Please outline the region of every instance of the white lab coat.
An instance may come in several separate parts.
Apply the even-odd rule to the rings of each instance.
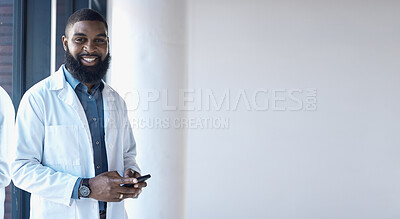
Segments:
[[[17,113],[16,126],[17,141],[15,155],[11,167],[14,182],[16,186],[32,193],[30,219],[56,218],[61,219],[94,219],[99,218],[98,201],[91,198],[71,199],[73,188],[78,177],[90,178],[95,176],[95,171],[91,136],[86,116],[79,100],[71,86],[66,81],[61,67],[56,73],[38,83],[26,92],[22,99]],[[124,170],[130,168],[139,172],[140,170],[136,162],[136,145],[128,118],[126,105],[122,98],[106,83],[102,92],[103,96],[105,135],[105,141],[109,171],[117,171],[122,177]],[[118,203],[107,203],[107,219],[121,219],[126,217],[123,201]]]
[[[4,208],[5,192],[5,188],[10,182],[9,168],[8,164],[9,160],[8,152],[10,147],[12,147],[13,133],[15,116],[15,112],[12,101],[4,89],[0,86],[0,218],[4,218]]]

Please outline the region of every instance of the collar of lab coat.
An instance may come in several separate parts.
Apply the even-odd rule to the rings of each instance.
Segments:
[[[71,86],[67,82],[63,71],[62,66],[50,77],[54,77],[53,80],[48,80],[49,84],[48,85],[50,90],[59,91],[58,96],[62,100],[73,107],[78,113],[82,121],[85,121],[87,124],[86,116],[80,103],[78,98],[77,98],[75,93]],[[104,85],[103,94],[103,100],[104,118],[106,123],[105,125],[107,129],[108,122],[111,116],[109,112],[117,109],[114,103],[116,100],[113,94],[114,90],[103,81]]]
[[[63,73],[62,66],[52,75],[54,78],[54,80],[50,80],[49,83],[49,90],[60,90],[64,88],[66,84],[66,80]]]

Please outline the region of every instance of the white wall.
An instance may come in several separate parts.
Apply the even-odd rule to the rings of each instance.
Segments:
[[[190,129],[188,133],[187,184],[187,219],[246,218],[334,219],[341,218],[400,218],[400,139],[398,135],[400,128],[400,76],[399,72],[400,54],[400,1],[374,1],[354,0],[349,1],[307,0],[264,1],[260,0],[204,0],[198,1],[190,0],[188,9],[189,45],[189,88],[212,88],[221,98],[223,89],[228,88],[236,95],[241,89],[245,89],[250,98],[256,89],[294,89],[317,88],[317,111],[274,111],[272,105],[268,111],[248,111],[243,101],[237,111],[219,110],[190,112],[188,117],[225,117],[230,119],[230,127],[226,130],[202,130]],[[266,95],[260,95],[257,102],[261,104]],[[284,104],[293,104],[289,99]]]
[[[324,0],[298,0],[276,1],[247,0],[129,1],[109,2],[112,13],[112,69],[110,78],[111,84],[124,94],[139,89],[170,89],[172,103],[178,104],[178,88],[189,88],[187,105],[195,107],[193,111],[165,111],[160,97],[147,112],[142,104],[134,113],[135,118],[204,118],[229,120],[229,127],[222,129],[211,127],[201,129],[190,127],[185,130],[173,128],[140,128],[135,130],[142,167],[153,175],[146,190],[140,198],[128,204],[130,217],[137,218],[203,219],[238,218],[305,218],[309,219],[334,218],[400,218],[400,140],[397,136],[400,125],[400,93],[398,72],[400,60],[400,2],[371,0],[330,1]],[[228,89],[231,97],[230,107],[223,101],[223,108],[207,110],[206,92],[211,92],[218,100]],[[250,104],[241,99],[236,105],[237,95],[246,94]],[[135,97],[131,96],[126,98],[130,107],[135,105]],[[258,110],[266,101],[270,104],[268,110]],[[312,97],[313,90],[317,91],[316,97]]]
[[[137,0],[108,1],[112,63],[109,78],[110,83],[126,100],[137,144],[138,160],[143,175],[149,173],[153,176],[148,182],[148,188],[144,190],[139,199],[135,200],[129,200],[125,205],[130,218],[156,219],[171,218],[177,219],[184,218],[185,176],[185,153],[186,133],[185,129],[171,129],[153,125],[157,119],[186,117],[184,112],[169,110],[163,110],[161,100],[162,95],[161,91],[165,89],[172,93],[186,85],[186,31],[185,27],[186,17],[185,12],[186,6],[184,0],[177,0],[166,2],[162,0],[145,1]],[[168,98],[169,106],[179,101],[173,95]]]

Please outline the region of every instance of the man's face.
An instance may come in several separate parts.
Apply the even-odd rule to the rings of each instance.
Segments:
[[[101,80],[104,76],[108,68],[109,61],[108,44],[109,43],[105,26],[101,21],[80,21],[67,28],[66,36],[62,38],[64,47],[66,54],[65,59],[67,68],[75,78],[85,83],[95,83]]]

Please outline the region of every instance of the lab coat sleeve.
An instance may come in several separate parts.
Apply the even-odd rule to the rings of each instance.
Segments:
[[[6,187],[10,182],[10,176],[8,163],[9,159],[8,153],[9,149],[13,146],[11,141],[14,139],[13,134],[14,126],[15,114],[13,105],[7,93],[0,87],[0,188]]]
[[[31,193],[54,202],[66,205],[71,205],[71,195],[76,181],[78,177],[62,172],[55,171],[49,167],[41,165],[44,143],[44,134],[45,130],[44,121],[44,100],[37,102],[32,94],[28,92],[24,96],[20,104],[17,115],[15,128],[17,137],[13,161],[11,165],[11,170],[13,177],[14,184],[18,187]]]
[[[124,170],[131,169],[139,173],[141,173],[141,171],[136,161],[136,143],[133,134],[130,122],[128,116],[127,112],[127,108],[125,103],[122,99],[123,107],[124,107],[121,120],[124,121],[123,124],[123,139],[124,161]]]

